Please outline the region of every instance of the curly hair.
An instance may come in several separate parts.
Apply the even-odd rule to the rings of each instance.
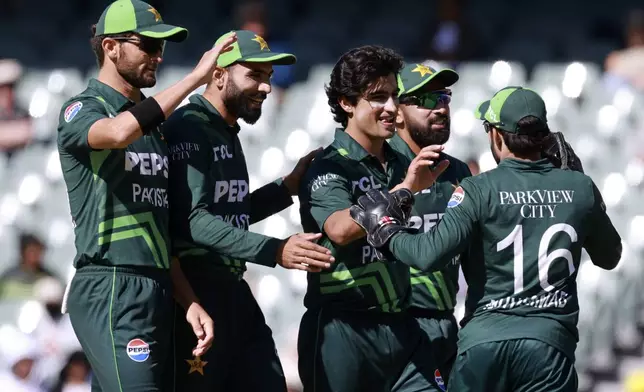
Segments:
[[[341,57],[332,70],[329,84],[325,86],[328,102],[335,121],[346,127],[348,120],[348,115],[340,105],[339,100],[343,96],[353,105],[357,104],[358,100],[369,88],[373,82],[382,77],[386,77],[391,74],[397,75],[403,67],[403,60],[401,56],[391,49],[375,45],[367,45],[350,50]]]

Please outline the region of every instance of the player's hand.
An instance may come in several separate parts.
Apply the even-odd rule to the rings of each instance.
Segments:
[[[201,356],[206,353],[211,346],[214,338],[214,324],[212,319],[199,303],[193,302],[189,307],[186,313],[186,318],[189,324],[190,324],[197,339],[197,345],[192,352],[194,356]]]
[[[554,166],[566,170],[578,171],[584,173],[581,161],[565,138],[561,132],[552,132],[547,138],[543,149],[543,153],[550,161]]]
[[[310,152],[306,155],[299,159],[294,169],[288,175],[283,178],[284,185],[286,186],[289,191],[290,195],[294,196],[298,194],[299,185],[302,178],[308,169],[309,165],[316,155],[320,153],[324,149],[321,147]]]
[[[323,236],[319,233],[315,234],[311,233],[299,233],[290,237],[283,242],[278,251],[277,262],[280,266],[289,269],[297,269],[309,272],[319,272],[324,269],[328,269],[335,260],[331,254],[330,250],[319,245],[314,242]]]
[[[392,190],[396,190],[403,188],[409,189],[414,194],[430,187],[449,165],[449,160],[441,160],[434,168],[429,167],[440,157],[440,153],[445,147],[441,145],[432,145],[423,148],[410,164],[405,178],[401,184]]]
[[[221,53],[224,53],[232,50],[232,44],[238,40],[236,34],[232,34],[207,52],[206,51],[192,73],[192,75],[196,77],[198,81],[197,87],[208,83],[212,80],[213,74],[217,65],[217,61]]]
[[[376,249],[384,252],[385,257],[388,253],[385,248],[392,236],[401,231],[413,231],[406,223],[411,215],[411,208],[414,202],[414,197],[410,190],[404,188],[390,193],[385,191],[373,189],[369,191],[364,195],[358,198],[357,205],[350,206],[350,213],[353,220],[364,229],[367,235],[367,242]]]

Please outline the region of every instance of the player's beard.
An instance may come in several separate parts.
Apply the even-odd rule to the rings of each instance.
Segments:
[[[153,87],[156,83],[156,68],[154,72],[146,67],[143,71],[140,68],[140,64],[135,63],[130,60],[120,51],[116,64],[116,68],[118,72],[125,81],[133,87],[140,89]]]
[[[251,102],[246,94],[238,87],[235,84],[232,80],[229,80],[225,88],[224,97],[223,101],[226,108],[233,116],[240,119],[249,124],[253,124],[257,122],[261,116],[261,105],[257,108],[251,107]],[[265,99],[267,94],[259,92],[255,98],[260,99]]]
[[[421,148],[423,148],[432,145],[443,145],[449,140],[450,134],[450,120],[449,117],[445,120],[444,129],[437,131],[431,129],[433,123],[429,122],[424,124],[420,124],[408,121],[407,127],[408,127],[410,136],[415,143]]]

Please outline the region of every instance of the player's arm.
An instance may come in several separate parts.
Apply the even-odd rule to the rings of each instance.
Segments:
[[[441,221],[428,232],[420,234],[401,233],[395,234],[389,242],[388,247],[395,259],[423,271],[432,271],[442,269],[456,256],[465,252],[468,248],[470,240],[480,218],[480,195],[474,185],[470,182],[464,182],[455,192],[450,200],[456,206],[448,207]],[[462,191],[462,198],[458,193]]]
[[[588,225],[590,231],[588,236],[585,241],[584,246],[593,263],[601,268],[609,270],[616,267],[621,257],[622,251],[622,243],[620,235],[615,228],[606,212],[606,208],[601,193],[593,182],[592,186],[594,201],[593,207]]]
[[[251,212],[250,215],[250,223],[253,224],[261,221],[266,218],[283,210],[293,204],[291,194],[285,185],[282,178],[281,178],[273,182],[269,183],[254,191],[250,195]]]
[[[283,240],[254,233],[232,226],[210,212],[208,207],[214,202],[214,179],[210,177],[211,165],[218,164],[214,161],[212,150],[205,135],[205,128],[201,119],[187,110],[181,119],[177,117],[180,113],[170,118],[163,127],[163,132],[171,152],[170,162],[169,191],[171,226],[175,238],[184,238],[202,246],[210,248],[225,256],[271,267],[275,266],[277,253]],[[182,149],[188,145],[195,145],[199,148]]]
[[[123,149],[139,138],[155,129],[167,118],[186,97],[198,87],[206,83],[210,80],[220,53],[229,49],[230,45],[236,40],[236,36],[233,35],[205,53],[195,69],[184,78],[168,88],[151,97],[145,99],[126,111],[111,118],[103,118],[91,124],[86,130],[87,145],[94,150],[108,149]]]

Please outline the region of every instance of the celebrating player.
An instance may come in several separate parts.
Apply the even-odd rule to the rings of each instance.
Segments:
[[[235,40],[229,39],[205,53],[196,68],[181,81],[152,97],[145,98],[139,89],[155,86],[157,68],[162,58],[165,40],[181,42],[189,35],[186,29],[165,24],[157,11],[146,3],[136,0],[119,0],[108,6],[100,18],[91,41],[100,68],[98,79],[92,79],[85,91],[69,100],[61,111],[58,130],[58,148],[75,228],[76,255],[74,262],[76,273],[68,288],[63,312],[68,310],[74,330],[93,369],[92,389],[106,391],[162,391],[172,387],[165,377],[172,375],[173,282],[176,298],[187,311],[187,318],[199,339],[195,354],[202,355],[212,341],[212,321],[198,303],[176,263],[171,266],[167,191],[168,183],[168,151],[157,128],[185,97],[197,87],[209,81],[220,52]]]
[[[271,52],[263,38],[249,31],[235,31],[237,40],[231,51],[220,56],[217,67],[203,95],[192,95],[189,104],[176,111],[164,125],[163,131],[170,150],[170,182],[171,222],[175,247],[186,275],[205,308],[213,317],[217,331],[217,342],[205,357],[192,358],[191,351],[194,339],[188,324],[179,319],[176,326],[177,384],[190,391],[286,391],[286,384],[271,332],[257,303],[243,277],[246,261],[274,268],[277,263],[286,268],[316,272],[329,267],[334,260],[327,249],[314,243],[320,234],[298,234],[283,240],[249,232],[249,226],[291,205],[300,181],[314,153],[302,158],[290,174],[253,192],[249,192],[249,176],[239,137],[239,119],[252,124],[260,118],[262,103],[271,90],[272,66],[293,64],[297,59],[291,54]],[[216,41],[216,47],[228,40],[231,34],[225,34]]]
[[[398,84],[400,91],[400,105],[396,121],[397,133],[389,141],[390,146],[411,161],[415,158],[422,148],[433,145],[443,145],[448,141],[450,134],[450,109],[449,105],[451,93],[447,88],[459,80],[458,74],[450,69],[436,70],[426,65],[413,63],[405,65],[399,75]],[[431,352],[427,353],[435,358],[437,367],[432,374],[439,387],[441,382],[446,385],[452,365],[456,357],[458,326],[453,312],[456,304],[456,295],[458,291],[459,263],[461,257],[467,257],[468,252],[457,256],[442,270],[428,273],[411,268],[412,295],[410,308],[406,312],[415,317],[431,343]],[[431,187],[416,194],[411,219],[414,228],[426,232],[438,223],[443,215],[450,197],[455,187],[465,178],[471,176],[468,166],[463,162],[442,152],[438,160],[448,160],[450,164]]]
[[[394,136],[398,102],[398,89],[396,77],[402,66],[402,58],[392,50],[376,46],[366,46],[351,50],[342,56],[331,73],[330,83],[326,89],[329,105],[336,121],[344,127],[336,130],[334,142],[315,158],[301,186],[300,197],[301,221],[305,231],[321,231],[324,235],[320,243],[331,250],[336,259],[333,270],[308,275],[308,288],[304,302],[307,309],[301,322],[298,341],[299,371],[305,390],[324,391],[406,391],[411,386],[398,379],[407,366],[405,373],[412,380],[416,372],[433,373],[434,368],[423,364],[431,358],[420,348],[428,343],[422,334],[416,321],[400,312],[407,304],[410,281],[409,267],[401,263],[387,263],[366,241],[362,230],[351,218],[348,208],[370,189],[394,190],[401,186],[420,191],[431,184],[422,181],[430,175],[419,176],[438,155],[439,146],[422,150],[408,168],[408,159],[393,150],[385,140]]]
[[[578,171],[558,169],[542,153],[546,143],[550,143],[551,134],[547,124],[545,103],[537,93],[520,87],[506,87],[478,107],[478,117],[483,120],[498,167],[480,175],[463,180],[448,202],[448,208],[440,223],[427,234],[402,233],[407,229],[400,221],[405,221],[412,193],[403,189],[395,198],[383,192],[374,192],[359,200],[360,207],[352,206],[352,215],[366,230],[369,243],[407,264],[426,271],[440,269],[469,245],[483,251],[483,259],[470,259],[462,264],[468,287],[464,325],[459,337],[459,353],[450,376],[450,389],[457,391],[504,391],[508,390],[555,391],[577,391],[577,377],[574,365],[574,355],[578,339],[577,318],[579,309],[575,282],[583,247],[594,264],[605,269],[613,269],[619,261],[622,250],[621,239],[606,213],[601,195],[591,178]],[[561,167],[576,168],[574,151],[560,151]],[[405,203],[401,209],[399,200]]]

